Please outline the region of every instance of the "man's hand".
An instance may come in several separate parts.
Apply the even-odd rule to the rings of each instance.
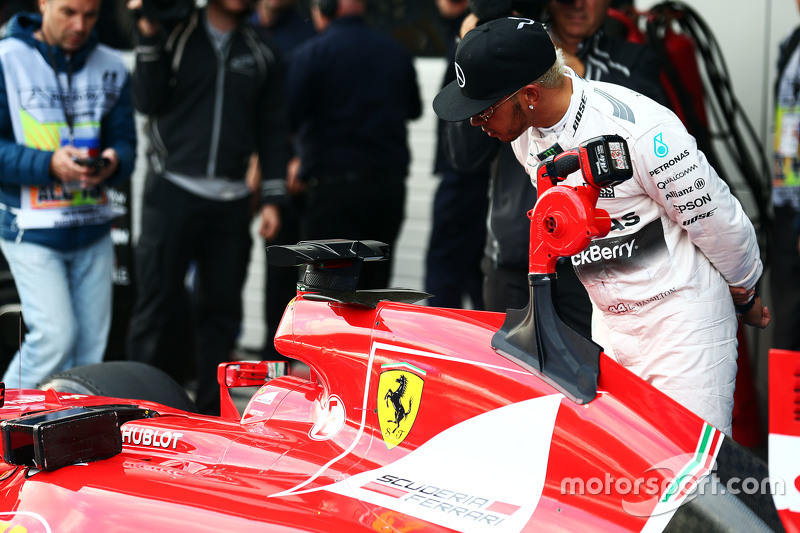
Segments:
[[[107,148],[102,152],[101,157],[108,159],[110,163],[98,169],[78,164],[76,160],[84,157],[84,152],[70,145],[65,145],[54,152],[50,164],[50,173],[59,181],[66,186],[73,188],[90,189],[99,185],[113,174],[119,166],[119,158],[114,148]]]
[[[91,167],[81,166],[83,172],[80,177],[81,187],[85,189],[90,189],[99,185],[112,176],[119,166],[119,158],[116,152],[113,148],[107,148],[102,152],[101,157],[110,161],[106,165],[96,169]]]
[[[261,237],[269,241],[274,240],[278,233],[281,227],[279,208],[273,204],[265,204],[261,209],[261,224],[259,233]]]
[[[249,209],[249,216],[252,217],[258,212],[258,209],[261,204],[260,184],[261,180],[261,173],[257,154],[251,154],[249,161],[248,168],[245,175],[245,180],[247,187],[251,192],[251,199]]]
[[[755,294],[755,290],[753,289],[748,290],[743,287],[738,287],[728,286],[734,303],[734,305],[738,306],[747,304]]]
[[[157,33],[159,29],[159,25],[158,22],[151,20],[143,16],[140,16],[137,21],[137,27],[141,35],[145,37],[151,37]],[[132,11],[141,11],[143,0],[128,0],[127,4],[127,8]]]
[[[769,324],[771,320],[771,314],[768,308],[762,305],[761,298],[760,296],[755,296],[755,301],[751,309],[745,313],[741,314],[739,317],[742,323],[752,326],[758,327],[762,329],[766,328]]]
[[[761,297],[757,295],[754,289],[749,290],[742,287],[734,287],[730,286],[729,289],[735,306],[745,306],[753,299],[752,307],[745,312],[738,315],[738,318],[745,324],[763,329],[767,327],[771,320],[771,314],[768,308],[762,305]]]
[[[296,157],[291,158],[287,166],[287,170],[286,185],[288,193],[293,196],[304,193],[307,189],[306,183],[299,178],[300,158],[295,156]]]
[[[82,157],[83,153],[72,145],[65,145],[53,152],[50,162],[49,170],[51,175],[66,186],[73,185],[78,189],[81,177],[84,172],[84,168],[76,163],[73,159]]]

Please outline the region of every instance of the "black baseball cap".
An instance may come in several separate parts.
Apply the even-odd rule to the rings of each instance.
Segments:
[[[433,109],[442,120],[455,122],[470,118],[510,94],[543,75],[556,61],[555,47],[543,24],[531,19],[516,17],[508,17],[494,20],[481,25],[468,32],[457,47],[455,58],[456,79],[443,88],[433,100]]]

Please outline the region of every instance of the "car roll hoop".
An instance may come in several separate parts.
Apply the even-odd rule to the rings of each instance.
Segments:
[[[362,265],[366,261],[380,261],[389,259],[389,245],[376,240],[363,240],[330,239],[326,240],[303,241],[295,245],[276,245],[267,247],[267,262],[273,266],[296,267],[305,266],[302,277],[296,288],[308,299],[354,304],[370,308],[376,308],[379,301],[386,300],[397,302],[412,303],[431,297],[427,292],[399,288],[358,290],[357,286]]]

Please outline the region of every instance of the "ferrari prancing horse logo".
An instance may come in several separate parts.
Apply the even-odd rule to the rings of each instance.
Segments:
[[[407,363],[382,364],[378,390],[377,413],[384,442],[389,450],[398,445],[406,438],[412,427],[419,409],[424,381],[422,377],[427,372]]]

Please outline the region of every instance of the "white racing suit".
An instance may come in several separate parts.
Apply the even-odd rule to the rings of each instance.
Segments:
[[[597,206],[608,211],[612,219],[612,230],[606,238],[595,240],[585,251],[570,258],[602,319],[593,321],[593,337],[600,345],[610,346],[617,361],[730,436],[737,361],[737,321],[728,285],[753,289],[763,270],[754,228],[736,198],[696,146],[695,140],[671,111],[624,87],[581,79],[568,69],[574,88],[568,113],[555,127],[546,130],[530,129],[512,144],[535,184],[538,155],[557,143],[564,150],[570,150],[589,138],[616,133],[627,140],[633,167],[633,178],[601,193]],[[569,176],[564,184],[579,185],[584,183],[579,171]]]

